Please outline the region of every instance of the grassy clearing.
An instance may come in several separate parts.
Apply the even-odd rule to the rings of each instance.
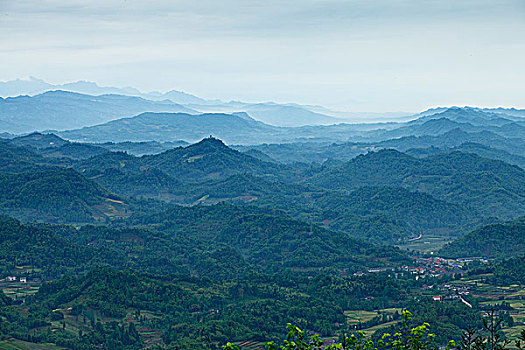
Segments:
[[[35,285],[16,283],[6,284],[2,285],[0,289],[4,292],[5,295],[15,300],[22,299],[29,296],[36,294],[39,290],[39,286]]]
[[[345,311],[344,314],[345,314],[347,318],[347,322],[350,324],[357,324],[360,322],[365,322],[370,320],[379,314],[376,312],[374,312],[362,310],[353,310],[351,311]]]
[[[244,341],[236,343],[241,349],[245,350],[261,350],[265,349],[264,344],[264,342],[250,341]]]
[[[370,336],[378,330],[380,330],[389,327],[389,326],[397,324],[399,321],[391,321],[379,325],[368,328],[363,330],[367,336]]]
[[[402,308],[387,308],[385,309],[380,309],[381,313],[394,314],[395,312],[402,313],[400,312],[404,309]]]

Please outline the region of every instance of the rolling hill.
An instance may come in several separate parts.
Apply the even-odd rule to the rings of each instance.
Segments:
[[[512,154],[500,149],[493,148],[477,143],[471,142],[467,142],[458,146],[449,148],[445,147],[441,148],[437,147],[419,148],[408,149],[405,153],[418,157],[425,157],[442,153],[448,153],[457,151],[465,153],[471,153],[479,155],[480,157],[504,161],[504,162],[518,166],[525,169],[525,156],[521,156],[517,154]]]
[[[182,140],[190,142],[195,142],[211,135],[219,138],[228,143],[243,143],[248,141],[255,142],[259,140],[272,139],[271,133],[279,133],[279,128],[258,122],[243,113],[233,114],[214,113],[194,115],[183,113],[144,113],[134,117],[115,120],[107,123],[75,130],[61,132],[57,134],[65,139],[94,142],[147,141],[158,141],[163,142],[177,140]]]
[[[324,169],[310,178],[305,182],[320,187],[341,190],[352,190],[364,186],[397,186],[430,194],[439,199],[475,208],[482,214],[488,216],[494,215],[508,218],[523,215],[525,211],[525,170],[500,161],[483,158],[473,154],[458,152],[437,155],[419,159],[394,150],[383,150],[359,156],[339,167]]]
[[[350,238],[346,234],[325,229],[289,218],[283,212],[255,207],[240,207],[222,204],[212,206],[178,207],[159,214],[137,216],[130,219],[131,223],[146,228],[150,227],[164,232],[191,237],[213,245],[225,245],[234,249],[250,264],[267,272],[289,269],[310,270],[347,268],[354,269],[361,265],[383,265],[382,258],[386,258],[392,262],[404,260],[403,255],[398,251],[389,247],[381,247]]]
[[[500,224],[494,224],[485,226],[473,231],[458,239],[444,246],[440,252],[443,256],[452,257],[475,257],[508,258],[525,254],[525,216],[512,221],[507,222]]]
[[[156,169],[180,181],[193,182],[201,182],[207,180],[224,178],[237,173],[247,173],[273,177],[289,175],[293,173],[290,168],[280,165],[263,161],[227,147],[222,141],[210,137],[204,139],[197,143],[186,147],[178,147],[159,154],[136,157],[123,153],[109,153],[101,155],[79,162],[75,167],[80,171],[95,176],[110,168],[114,168],[129,174],[136,174],[149,169]]]
[[[0,173],[0,211],[24,220],[34,220],[52,222],[74,222],[79,223],[100,221],[104,222],[109,220],[128,216],[128,205],[95,183],[85,178],[72,169],[55,169],[57,170],[36,171],[14,174]]]
[[[417,236],[422,232],[439,232],[444,235],[458,235],[467,227],[474,224],[480,217],[477,213],[457,205],[438,200],[427,194],[409,191],[403,188],[387,187],[363,187],[349,193],[323,190],[315,187],[284,183],[277,181],[244,174],[238,174],[223,180],[206,182],[189,186],[181,186],[176,192],[180,201],[184,197],[190,204],[213,204],[221,202],[227,202],[239,205],[248,204],[283,210],[293,217],[305,221],[309,221],[327,228],[344,232],[351,236],[382,244],[398,243]]]
[[[41,155],[31,150],[24,147],[19,147],[12,144],[7,140],[0,140],[0,171],[12,173],[17,173],[27,171],[33,171],[36,169],[50,169],[55,167],[52,161],[46,159]]]

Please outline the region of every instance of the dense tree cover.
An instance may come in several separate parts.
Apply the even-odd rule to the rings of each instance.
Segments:
[[[467,310],[459,303],[450,304],[434,303],[427,300],[411,302],[406,288],[417,282],[413,280],[397,280],[381,274],[347,278],[320,274],[314,277],[291,274],[268,275],[250,274],[245,277],[222,281],[171,274],[160,275],[142,274],[127,270],[95,269],[85,275],[66,277],[43,285],[35,296],[27,299],[24,306],[8,306],[0,309],[0,317],[4,317],[1,333],[29,341],[51,342],[79,350],[97,344],[117,349],[141,347],[145,341],[144,328],[158,332],[161,342],[173,349],[216,349],[228,341],[263,341],[277,338],[289,320],[301,327],[326,336],[341,332],[349,332],[343,310],[362,307],[370,309],[408,305],[435,327],[439,342],[455,331],[468,325],[479,326],[479,319],[474,317],[475,311]],[[68,325],[64,330],[62,326],[66,320]],[[46,331],[53,326],[54,332]]]
[[[244,146],[233,146],[237,149],[246,153],[259,157],[266,157],[267,159],[287,164],[291,164],[300,162],[305,163],[309,163],[324,164],[327,160],[332,159],[343,161],[348,161],[358,155],[366,152],[369,145],[364,143],[344,142],[337,143],[335,142],[289,142],[280,144],[267,144]]]
[[[131,217],[129,223],[183,236],[209,244],[210,248],[219,245],[228,245],[237,251],[249,263],[267,271],[278,271],[284,268],[303,269],[325,269],[330,268],[355,270],[361,265],[380,266],[385,264],[385,259],[390,264],[395,264],[405,260],[404,255],[397,249],[372,245],[349,237],[343,233],[325,230],[316,226],[288,218],[283,212],[255,207],[239,207],[222,204],[212,206],[176,207],[163,213]]]
[[[141,326],[161,330],[164,343],[178,347],[191,348],[194,343],[197,348],[206,347],[217,348],[229,339],[252,339],[265,340],[280,333],[286,320],[290,319],[309,329],[316,329],[324,334],[332,334],[335,323],[344,324],[345,318],[341,308],[332,301],[324,300],[308,291],[319,292],[315,282],[310,284],[309,280],[283,276],[252,276],[244,279],[222,282],[172,275],[158,276],[137,274],[130,271],[119,272],[102,269],[98,269],[78,278],[70,277],[42,286],[38,294],[27,302],[31,310],[29,318],[39,318],[38,325],[48,323],[57,309],[71,317],[82,319],[96,309],[103,318],[122,322],[130,312],[150,316],[136,319]],[[103,326],[92,320],[91,325],[84,323],[80,327],[86,335],[74,340],[79,343],[89,343],[93,339],[106,339],[108,325]],[[21,327],[31,328],[24,317],[14,317],[5,333],[10,334]],[[57,337],[68,339],[75,338],[68,332],[57,331],[50,339],[47,334],[39,334],[38,340],[59,342]],[[15,307],[1,312],[6,318]],[[369,286],[364,286],[373,293],[373,289]],[[299,283],[307,284],[301,288]],[[345,299],[354,299],[353,295]]]
[[[6,296],[3,291],[0,291],[0,308],[6,306],[7,306],[11,303],[11,299]]]
[[[159,153],[178,147],[184,146],[188,146],[189,142],[179,140],[177,141],[160,142],[156,141],[132,142],[128,141],[122,142],[113,142],[99,143],[93,144],[102,147],[103,147],[110,151],[117,152],[125,152],[136,156],[140,156],[148,154],[155,154]]]
[[[349,193],[318,189],[314,187],[283,183],[278,181],[243,174],[233,176],[224,180],[214,181],[181,187],[177,194],[191,198],[190,203],[200,202],[213,203],[220,201],[227,201],[237,204],[249,203],[255,205],[282,209],[294,217],[305,221],[309,221],[348,233],[353,236],[364,238],[375,242],[390,243],[416,236],[424,230],[437,230],[441,232],[454,230],[453,234],[458,234],[462,227],[475,221],[476,213],[460,206],[437,200],[429,195],[392,187],[364,187]]]
[[[255,174],[289,178],[293,173],[291,169],[272,163],[262,161],[229,148],[219,140],[211,138],[207,138],[196,144],[186,147],[178,147],[159,154],[140,157],[136,157],[120,152],[111,152],[78,162],[74,167],[86,175],[93,178],[100,184],[121,195],[154,197],[166,200],[184,201],[184,183],[191,182],[200,182],[211,179],[221,179],[237,173],[251,173]]]
[[[63,139],[53,134],[44,134],[37,132],[35,132],[30,134],[13,138],[9,142],[10,144],[27,148],[46,157],[60,158],[83,159],[87,158],[107,152],[107,149],[99,146],[85,143],[71,142]]]
[[[473,211],[459,206],[435,199],[428,195],[399,188],[384,187],[364,188],[348,193],[318,189],[298,184],[290,184],[262,177],[245,174],[237,174],[222,180],[214,180],[191,184],[185,184],[157,169],[151,169],[132,174],[114,168],[110,168],[95,177],[97,182],[110,190],[123,195],[138,197],[152,197],[187,204],[211,204],[224,201],[242,205],[248,203],[266,207],[282,209],[295,218],[343,231],[352,235],[383,243],[391,243],[418,235],[423,230],[451,231],[456,235],[463,230],[463,226],[473,223],[478,215]]]
[[[465,225],[473,223],[476,214],[460,206],[438,200],[427,194],[416,192],[411,192],[401,188],[381,187],[364,187],[343,196],[326,196],[315,203],[317,207],[324,208],[322,220],[329,220],[329,226],[350,233],[355,236],[364,237],[376,242],[393,242],[416,236],[424,231],[447,231],[453,235],[460,233]],[[398,231],[390,230],[395,225],[403,229]]]
[[[222,178],[237,173],[247,173],[276,176],[283,172],[289,174],[291,170],[274,163],[268,163],[244,154],[228,147],[220,140],[213,138],[207,138],[193,145],[183,148],[176,148],[157,155],[152,155],[141,157],[142,163],[149,168],[156,168],[161,169],[169,175],[175,176],[179,179],[184,180],[191,181],[215,178]]]
[[[15,137],[8,141],[10,144],[23,147],[28,148],[37,153],[41,150],[52,148],[58,148],[64,145],[69,144],[69,141],[63,139],[54,134],[47,134],[36,132],[34,132],[29,134],[21,136]]]
[[[424,297],[417,300],[413,300],[408,302],[405,307],[415,313],[414,322],[417,324],[427,322],[436,335],[436,340],[441,344],[446,344],[448,340],[460,341],[463,331],[469,328],[481,329],[483,324],[477,308],[471,308],[460,302],[434,302],[428,297]],[[394,332],[395,327],[385,330],[389,333]],[[377,332],[376,337],[383,333]]]
[[[43,155],[47,157],[62,158],[69,158],[74,160],[79,159],[86,159],[98,155],[102,154],[107,153],[106,149],[98,146],[82,143],[70,142],[59,147],[52,147],[40,150],[39,152]]]
[[[80,271],[84,269],[89,269],[99,264],[107,264],[115,266],[123,266],[123,256],[116,251],[108,251],[76,244],[65,238],[67,232],[75,231],[74,227],[43,225],[24,225],[17,221],[4,216],[0,216],[0,270],[2,275],[14,274],[18,275],[15,268],[19,266],[27,266],[29,270],[23,272],[24,276],[43,278],[57,278],[69,271]]]
[[[153,198],[170,201],[184,202],[184,197],[179,194],[180,191],[184,191],[187,185],[173,177],[168,175],[164,172],[155,168],[133,173],[127,173],[117,168],[107,168],[101,173],[86,173],[86,175],[93,175],[96,182],[115,193],[126,196],[140,198]]]
[[[121,261],[111,266],[132,268],[140,271],[189,274],[219,278],[229,278],[246,274],[255,267],[247,263],[238,251],[224,244],[217,244],[213,245],[206,241],[180,234],[165,233],[154,229],[150,230],[131,228],[125,228],[117,229],[104,226],[85,226],[78,230],[68,230],[63,232],[63,236],[79,245],[92,247],[102,251],[118,252]]]
[[[340,273],[352,271],[362,271],[369,267],[382,266],[395,267],[409,260],[399,249],[377,246],[348,238],[344,234],[333,232],[273,214],[258,208],[241,208],[225,205],[210,207],[188,208],[177,207],[167,212],[153,216],[145,214],[136,217],[135,223],[148,229],[125,227],[87,226],[77,229],[70,226],[52,225],[24,225],[14,220],[4,217],[0,220],[2,239],[0,243],[2,269],[6,275],[17,266],[32,266],[31,275],[36,277],[55,278],[68,271],[85,271],[96,265],[111,266],[117,268],[133,268],[141,271],[192,274],[217,278],[229,278],[243,276],[251,271],[280,272],[291,269],[306,273],[331,270]]]
[[[502,162],[483,158],[473,154],[455,152],[418,159],[394,150],[384,150],[359,156],[339,167],[326,169],[311,177],[307,182],[324,188],[350,190],[369,185],[376,185],[399,186],[428,193],[437,198],[475,208],[481,213],[487,216],[513,217],[525,214],[525,170]]]
[[[125,152],[108,152],[101,155],[95,156],[85,160],[81,160],[76,163],[74,167],[80,172],[93,176],[102,172],[107,169],[118,169],[127,173],[138,173],[140,170],[139,158],[131,155]]]
[[[36,218],[53,222],[92,222],[99,218],[104,219],[109,216],[105,213],[109,199],[117,199],[120,203],[120,198],[114,196],[94,182],[87,179],[71,169],[59,169],[37,172],[30,172],[15,174],[0,173],[0,207],[2,211],[30,220]],[[117,202],[112,202],[111,206],[124,205]]]
[[[414,156],[421,157],[443,153],[448,153],[458,151],[465,153],[473,153],[485,158],[500,160],[510,164],[518,165],[522,168],[525,168],[525,156],[518,154],[513,154],[501,149],[489,147],[489,146],[474,142],[465,142],[458,146],[452,147],[440,147],[416,148],[408,149],[406,153]]]
[[[520,255],[525,252],[525,216],[515,220],[499,224],[493,224],[481,227],[446,245],[441,250],[441,254],[450,257],[470,257],[477,256],[484,257],[507,258],[513,256]]]
[[[120,153],[108,153],[80,162],[75,168],[92,173],[102,173],[108,168],[116,168],[127,174],[135,174],[147,169],[156,169],[185,182],[198,182],[209,179],[223,178],[238,173],[250,173],[262,175],[281,176],[287,175],[292,173],[291,169],[274,163],[265,162],[227,147],[219,140],[212,138],[206,138],[198,143],[185,147],[178,147],[159,154],[136,157]]]
[[[340,336],[341,342],[326,346],[318,334],[311,334],[290,323],[287,324],[288,333],[280,346],[274,341],[266,342],[265,347],[269,350],[316,350],[325,349],[329,350],[342,349],[354,350],[361,349],[371,350],[386,349],[402,349],[425,350],[436,349],[438,344],[435,340],[435,335],[429,332],[429,324],[426,322],[412,328],[411,319],[412,321],[411,313],[406,310],[402,312],[402,320],[394,332],[382,334],[381,338],[376,341],[367,338],[364,332],[357,332],[357,334],[344,334]],[[231,343],[227,343],[222,350],[232,350],[239,349],[239,347]],[[455,344],[451,340],[445,349],[452,348]]]
[[[498,285],[507,285],[516,283],[525,284],[525,255],[524,255],[513,258],[504,260],[495,265],[493,270],[494,274],[491,276],[490,281]]]
[[[471,165],[477,160],[468,155],[454,152],[449,165],[446,158],[433,157],[431,166],[421,160],[393,151],[384,151],[356,158],[347,164],[359,163],[358,172],[365,177],[362,184],[380,184],[392,186],[407,186],[410,191],[397,187],[371,187],[359,188],[349,193],[289,183],[304,178],[318,179],[319,169],[306,169],[299,167],[285,167],[262,161],[228,148],[219,140],[209,138],[186,148],[181,147],[152,156],[136,157],[123,153],[108,152],[76,163],[75,168],[87,177],[113,192],[126,197],[153,198],[185,204],[208,204],[228,200],[240,205],[249,202],[256,205],[282,209],[295,218],[345,232],[374,242],[395,243],[426,233],[438,232],[442,235],[457,235],[467,231],[488,214],[488,206],[497,205],[497,211],[490,211],[490,215],[498,214],[501,206],[499,199],[484,202],[480,212],[474,207],[448,203],[416,191],[431,192],[452,202],[463,201],[456,191],[467,192],[473,186],[484,193],[469,193],[479,200],[486,199],[487,193],[497,193],[513,202],[514,209],[519,212],[521,185],[516,184],[519,176],[508,183],[506,191],[488,190],[493,179],[489,176],[454,187],[454,193],[441,193],[456,182],[456,173],[465,173],[466,167],[460,164],[464,157],[469,166],[469,175],[476,176],[482,171],[495,172],[494,166],[500,166],[485,159],[482,165]],[[77,203],[82,210],[69,210],[66,205],[66,215],[61,215],[61,222],[88,222],[97,219],[107,220],[107,205],[102,209]],[[402,177],[390,172],[397,167],[386,167],[387,174],[377,171],[379,178],[374,181],[375,169],[389,163],[384,157],[391,159],[390,164],[406,159]],[[26,219],[36,215],[34,209],[25,214],[12,211],[7,213]],[[39,216],[56,219],[56,213],[46,213],[43,207]],[[430,186],[422,182],[428,181],[429,176],[437,183]],[[125,214],[129,208],[118,208],[119,214]],[[336,182],[344,184],[344,173],[341,180]],[[359,175],[351,180],[359,182]],[[371,163],[368,168],[360,163]],[[74,219],[71,215],[82,216]],[[365,174],[373,172],[371,176]]]
[[[53,166],[48,165],[46,160],[40,155],[28,149],[10,144],[7,140],[0,140],[0,171],[4,172],[17,173],[36,169],[43,170],[51,168]]]

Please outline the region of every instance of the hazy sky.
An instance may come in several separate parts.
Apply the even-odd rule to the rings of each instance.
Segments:
[[[0,81],[33,76],[55,83],[77,80],[92,80],[102,85],[133,86],[145,91],[178,89],[209,98],[310,103],[354,111],[415,111],[438,105],[525,106],[525,0],[462,0],[440,1],[412,0],[262,0],[171,0],[167,1],[59,0],[0,0]]]

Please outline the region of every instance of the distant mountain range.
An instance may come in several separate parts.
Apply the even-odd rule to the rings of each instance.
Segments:
[[[257,142],[259,140],[283,140],[275,136],[281,134],[281,128],[272,126],[256,121],[244,113],[235,114],[211,113],[195,115],[184,113],[151,113],[147,112],[134,117],[115,120],[104,124],[80,129],[60,132],[58,134],[66,139],[87,142],[105,142],[112,141],[116,142],[129,141],[159,141],[163,142],[177,140],[183,140],[191,142],[195,142],[211,135],[219,137],[229,143],[244,143],[250,140]]]
[[[165,93],[156,92],[144,93],[135,88],[131,87],[117,88],[119,87],[106,87],[100,86],[96,83],[87,81],[79,81],[62,84],[52,84],[40,79],[31,76],[29,79],[19,79],[8,81],[0,82],[0,96],[5,97],[15,97],[21,95],[27,95],[32,96],[44,93],[49,91],[60,90],[92,95],[117,94],[121,95],[141,97],[150,100],[159,101],[168,99],[176,103],[185,104],[192,103],[203,104],[208,103],[207,100],[198,97],[181,91],[172,90]],[[222,102],[218,100],[211,101],[211,103]]]
[[[479,139],[501,139],[495,143],[512,143],[504,147],[509,153],[514,149],[522,149],[525,138],[525,118],[515,117],[511,120],[502,115],[469,110],[461,110],[462,118],[457,118],[459,112],[453,108],[446,111],[408,122],[400,123],[354,124],[338,124],[326,126],[278,127],[266,124],[255,120],[247,113],[208,113],[197,115],[182,113],[173,114],[165,113],[145,113],[131,118],[119,119],[103,124],[59,133],[64,138],[86,142],[129,141],[162,141],[183,140],[189,142],[195,142],[210,134],[219,138],[230,144],[247,144],[303,142],[346,142],[377,143],[409,137],[433,137],[455,133],[455,144],[446,146],[456,146],[464,142],[481,142]],[[471,122],[459,122],[451,119],[467,119]],[[477,138],[473,135],[482,133],[481,137]],[[412,144],[411,148],[421,146]]]
[[[412,116],[408,113],[363,113],[334,111],[321,106],[302,105],[291,103],[250,103],[239,101],[208,100],[181,91],[173,90],[164,93],[156,92],[144,93],[135,88],[129,87],[121,88],[100,86],[94,82],[80,81],[63,84],[52,84],[36,78],[25,80],[19,79],[10,81],[0,82],[0,96],[9,97],[0,101],[0,121],[3,127],[0,132],[25,133],[34,131],[74,129],[97,124],[120,118],[133,116],[143,112],[182,112],[190,114],[216,113],[229,114],[244,112],[254,119],[273,126],[293,127],[340,124],[351,121],[394,120],[399,122],[412,120],[413,124],[407,124],[417,133],[421,131],[417,125],[433,119],[438,119],[438,115],[449,120],[426,126],[444,131],[459,127],[466,131],[474,131],[481,126],[493,128],[496,133],[523,134],[523,121],[525,114],[523,110],[499,108],[485,109],[472,107],[456,108],[437,107]],[[386,131],[379,130],[375,138],[385,139],[413,135],[411,128],[389,133],[390,128],[384,123],[377,123],[375,129],[381,129],[380,125],[386,126]],[[63,96],[67,90],[70,96]],[[35,124],[33,120],[43,120]],[[28,95],[23,98],[19,95]]]
[[[303,106],[296,104],[279,104],[271,102],[265,103],[248,103],[236,101],[225,102],[218,100],[207,100],[181,91],[173,90],[164,93],[156,92],[144,93],[132,87],[121,88],[100,86],[93,82],[81,81],[63,84],[51,84],[33,77],[27,80],[18,79],[12,81],[0,82],[0,97],[15,97],[21,95],[35,96],[53,91],[68,91],[83,95],[117,95],[138,97],[148,100],[153,106],[157,102],[185,105],[186,110],[161,109],[157,108],[142,110],[142,112],[175,112],[189,112],[195,110],[202,112],[223,113],[248,112],[254,119],[262,121],[268,124],[279,126],[294,126],[342,123],[345,119],[344,115],[339,116],[325,108],[317,106]],[[52,129],[62,129],[71,128],[67,124]],[[122,111],[118,117],[132,116]],[[12,132],[25,132],[39,130],[34,128],[30,130]],[[73,126],[78,127],[91,125],[87,124]],[[78,110],[82,110],[81,105]]]
[[[53,130],[68,129],[104,123],[119,118],[133,116],[146,111],[159,112],[172,112],[199,113],[188,108],[170,101],[152,101],[137,97],[118,95],[105,95],[95,96],[79,94],[66,91],[51,91],[33,97],[23,96],[8,98],[0,100],[0,123],[3,131],[14,133],[24,133],[39,130]]]
[[[195,142],[211,135],[243,151],[252,151],[254,156],[269,161],[337,164],[369,151],[391,148],[410,153],[417,156],[464,149],[463,145],[467,144],[469,152],[518,165],[523,167],[525,154],[525,117],[521,116],[523,111],[512,109],[500,109],[482,110],[478,108],[440,108],[421,113],[417,119],[406,122],[399,122],[360,124],[339,124],[323,126],[279,127],[257,121],[247,113],[204,113],[170,101],[152,101],[137,97],[118,95],[93,96],[62,91],[53,91],[32,97],[24,96],[0,100],[0,115],[1,137],[13,139],[15,133],[37,130],[51,130],[67,124],[73,129],[54,133],[66,139],[83,143],[70,143],[58,149],[57,144],[42,146],[48,154],[63,155],[67,157],[85,158],[111,150],[122,150],[138,155],[159,153],[177,146]],[[272,105],[277,109],[282,109],[283,105]],[[36,140],[24,139],[27,144]],[[89,146],[85,143],[98,143]]]

